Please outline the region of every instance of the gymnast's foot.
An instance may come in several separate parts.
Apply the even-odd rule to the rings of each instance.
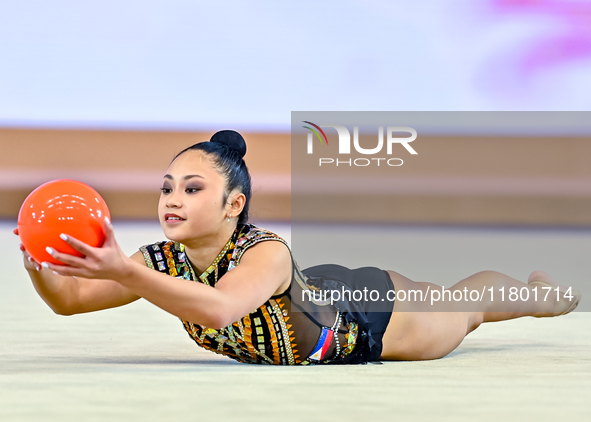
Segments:
[[[533,271],[528,278],[528,284],[533,287],[538,287],[537,297],[537,301],[545,305],[543,311],[533,315],[536,317],[549,317],[563,315],[571,312],[577,307],[581,298],[581,293],[574,289],[566,287],[559,284],[551,277],[546,273],[542,271]],[[559,297],[557,301],[556,288],[558,288]],[[553,289],[546,295],[548,291],[547,287]]]

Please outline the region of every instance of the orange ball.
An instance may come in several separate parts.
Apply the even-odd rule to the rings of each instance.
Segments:
[[[60,252],[82,257],[83,255],[71,247],[58,236],[63,233],[71,236],[93,247],[99,247],[103,245],[105,238],[103,222],[106,217],[111,218],[108,208],[102,197],[91,187],[81,182],[65,179],[60,179],[45,183],[34,190],[25,200],[20,210],[18,218],[18,227],[20,239],[26,250],[34,260],[40,263],[45,261],[57,264],[64,264],[54,258],[46,252],[46,247],[51,247]]]

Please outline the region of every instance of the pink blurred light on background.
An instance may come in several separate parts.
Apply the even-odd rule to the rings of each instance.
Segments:
[[[521,75],[526,76],[548,67],[559,65],[575,60],[591,58],[591,2],[544,0],[491,0],[492,6],[498,13],[509,14],[521,13],[553,18],[563,25],[562,30],[544,37],[539,38],[531,43],[520,59],[519,68]]]

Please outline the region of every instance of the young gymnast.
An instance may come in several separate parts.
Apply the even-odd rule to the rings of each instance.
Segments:
[[[560,286],[543,271],[532,272],[527,284],[497,272],[485,271],[470,276],[445,291],[448,295],[469,290],[509,292],[511,288],[528,291],[527,300],[495,302],[486,296],[477,309],[459,308],[453,300],[442,300],[436,308],[428,302],[405,300],[382,300],[377,308],[368,301],[341,298],[333,302],[321,292],[356,292],[368,287],[384,297],[393,298],[405,292],[443,291],[440,286],[425,282],[415,282],[395,272],[369,267],[353,270],[335,265],[323,265],[304,270],[298,268],[285,241],[275,234],[247,223],[251,190],[249,173],[243,158],[247,148],[241,135],[233,131],[220,131],[208,141],[193,145],[177,155],[164,175],[158,211],[164,234],[170,240],[145,246],[128,258],[117,244],[110,221],[105,221],[106,240],[102,248],[93,248],[63,233],[62,238],[86,257],[80,258],[48,248],[50,255],[67,265],[34,262],[23,248],[24,264],[39,295],[59,315],[72,315],[126,305],[142,297],[181,319],[186,330],[198,345],[242,362],[292,365],[318,363],[361,363],[380,360],[420,360],[441,358],[455,349],[468,334],[484,322],[501,321],[525,316],[550,317],[568,313],[578,305],[580,294]]]

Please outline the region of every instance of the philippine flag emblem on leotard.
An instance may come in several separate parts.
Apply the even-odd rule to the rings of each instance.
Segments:
[[[317,343],[313,351],[309,357],[310,360],[320,362],[324,357],[326,353],[332,342],[333,337],[335,333],[329,328],[323,326],[321,334]]]

